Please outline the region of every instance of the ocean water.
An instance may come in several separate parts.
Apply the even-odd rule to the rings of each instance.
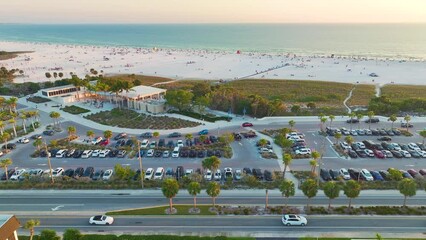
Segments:
[[[204,24],[176,25],[172,24],[130,25],[43,25],[21,24],[0,24],[0,40],[85,45],[101,45],[189,49],[201,49],[212,50],[262,52],[269,53],[293,53],[303,55],[327,55],[334,54],[338,55],[355,56],[380,57],[398,59],[426,59],[426,24],[272,24]]]

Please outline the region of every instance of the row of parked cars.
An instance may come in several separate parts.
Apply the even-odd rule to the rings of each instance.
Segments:
[[[418,143],[400,144],[392,142],[385,142],[377,143],[371,140],[365,140],[361,142],[356,142],[351,145],[345,142],[341,142],[340,145],[348,154],[352,158],[359,158],[375,157],[383,159],[384,158],[394,158],[426,158],[426,147],[423,143]]]
[[[377,181],[387,181],[391,180],[391,176],[389,172],[391,168],[387,170],[377,170],[379,171],[374,170],[360,169],[350,168],[348,169],[342,168],[340,169],[321,169],[320,174],[321,178],[325,181],[337,180],[342,179],[347,180],[354,179],[352,180]],[[415,179],[426,179],[426,169],[422,169],[418,171],[412,169],[406,170],[408,171],[403,170],[399,170],[404,178]]]
[[[49,169],[45,170],[41,169],[9,169],[7,173],[8,179],[12,181],[16,181],[23,180],[27,178],[38,177],[48,177],[52,176],[55,178],[57,178],[65,176],[78,179],[82,177],[89,178],[93,180],[108,180],[112,177],[113,173],[112,169],[105,170],[100,169],[95,171],[94,167],[89,167],[85,168],[79,167],[75,169],[70,168],[65,170],[64,168],[58,168],[52,169],[52,174]],[[1,180],[6,180],[6,172],[1,175]]]
[[[338,129],[339,128],[334,128],[326,127],[326,132],[329,136],[333,136],[337,133],[347,136],[351,135],[354,136],[399,136],[401,135],[401,131],[397,129],[383,129],[385,128],[379,129],[352,129],[352,130],[344,128],[345,127]]]

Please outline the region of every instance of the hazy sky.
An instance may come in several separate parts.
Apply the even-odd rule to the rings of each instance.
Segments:
[[[0,23],[325,23],[366,23],[401,22],[426,22],[426,0],[0,0]]]

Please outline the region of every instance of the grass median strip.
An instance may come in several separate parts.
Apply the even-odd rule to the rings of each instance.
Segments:
[[[156,207],[148,208],[135,209],[118,211],[108,212],[107,215],[169,215],[164,212],[170,207],[168,206],[160,206]],[[210,205],[197,205],[197,208],[200,209],[200,213],[196,214],[192,214],[188,212],[194,206],[192,205],[173,205],[174,208],[177,209],[177,213],[173,215],[218,215],[215,213],[208,210],[212,206]]]

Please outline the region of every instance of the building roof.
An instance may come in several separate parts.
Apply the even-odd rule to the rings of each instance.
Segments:
[[[65,85],[63,86],[59,86],[50,88],[42,89],[40,90],[48,92],[53,91],[65,89],[74,88],[76,87],[73,85]]]
[[[140,85],[140,86],[133,87],[132,90],[127,93],[125,92],[121,93],[122,96],[125,96],[129,98],[140,98],[148,96],[151,96],[156,94],[165,93],[166,91],[167,90],[148,86],[147,86]]]
[[[20,228],[20,223],[17,218],[13,215],[0,215],[0,239],[6,239],[12,236],[13,236],[13,232]]]

